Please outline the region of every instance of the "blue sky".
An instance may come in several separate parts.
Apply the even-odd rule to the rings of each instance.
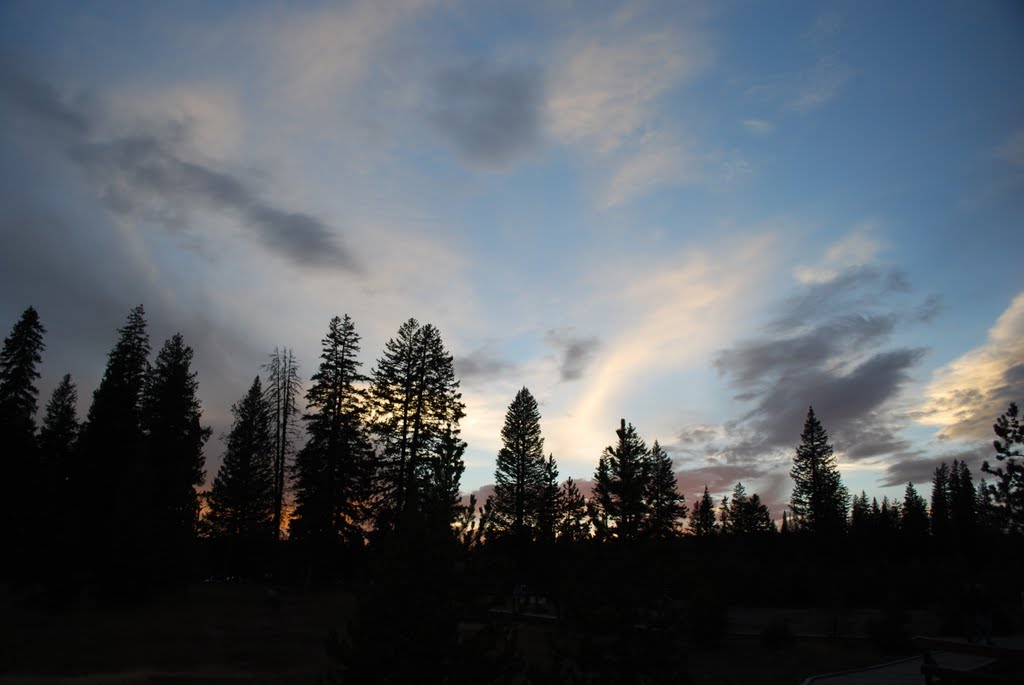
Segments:
[[[146,304],[155,346],[179,329],[195,349],[204,411],[217,436],[207,447],[211,477],[218,465],[230,411],[274,346],[294,346],[308,378],[330,316],[348,312],[362,335],[364,369],[371,369],[385,342],[409,315],[438,326],[456,360],[467,403],[467,492],[490,484],[504,410],[523,384],[540,400],[545,437],[565,476],[588,478],[622,416],[671,451],[688,500],[707,483],[720,494],[740,480],[777,508],[789,495],[788,469],[808,405],[813,404],[833,439],[850,489],[898,496],[906,479],[925,482],[938,459],[967,458],[975,468],[990,454],[990,426],[1011,400],[1024,400],[1024,286],[1018,249],[1024,202],[1024,10],[1015,2],[625,2],[506,3],[396,0],[331,3],[4,3],[0,10],[0,319],[12,324],[27,305],[36,305],[48,330],[42,391],[70,371],[79,385],[83,414],[119,325],[133,304]]]

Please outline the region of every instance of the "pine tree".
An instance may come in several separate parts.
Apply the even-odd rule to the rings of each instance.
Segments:
[[[848,493],[842,484],[833,450],[825,430],[810,407],[801,438],[801,443],[796,449],[793,467],[790,474],[794,481],[794,488],[791,498],[790,508],[794,513],[795,523],[798,529],[814,534],[827,536],[839,534],[845,528]]]
[[[590,538],[590,525],[587,519],[587,508],[585,499],[572,478],[568,478],[562,485],[560,494],[561,506],[560,516],[557,527],[557,539],[572,542],[578,542]]]
[[[714,504],[706,484],[704,490],[702,497],[694,506],[690,513],[689,524],[689,529],[691,534],[697,537],[705,537],[713,535],[718,532],[718,526],[715,519],[715,513]]]
[[[762,503],[758,494],[747,496],[746,491],[741,482],[736,484],[731,498],[723,498],[724,514],[722,520],[721,533],[747,536],[771,532],[775,531],[775,524],[772,520],[767,506]]]
[[[305,416],[309,440],[296,457],[295,515],[291,523],[292,538],[313,539],[326,543],[343,542],[361,542],[371,500],[371,447],[365,431],[366,417],[365,397],[359,387],[368,379],[358,371],[361,364],[357,359],[360,339],[348,314],[343,319],[336,316],[329,322],[328,332],[322,342],[320,368],[311,378],[312,385],[306,396],[309,411]]]
[[[905,492],[902,510],[901,527],[904,537],[912,541],[921,541],[927,536],[929,525],[926,500],[918,494],[912,482],[908,482]]]
[[[606,447],[600,459],[595,477],[595,496],[596,518],[604,523],[603,536],[630,541],[637,539],[647,514],[645,495],[650,477],[650,452],[631,424],[622,419],[619,428],[616,433],[619,439],[616,447]]]
[[[96,390],[81,433],[81,456],[74,503],[83,514],[86,538],[97,547],[87,556],[97,563],[96,571],[105,578],[132,571],[123,567],[142,564],[141,540],[152,534],[140,513],[148,508],[150,493],[143,456],[142,402],[149,367],[148,360],[150,348],[144,309],[141,304],[130,312],[123,327],[118,330],[118,339],[108,356],[105,372]]]
[[[850,519],[850,534],[856,537],[866,537],[870,535],[870,523],[871,513],[870,506],[867,500],[866,493],[862,490],[860,496],[854,496],[852,499]]]
[[[52,578],[62,578],[75,570],[69,568],[69,559],[75,557],[76,541],[80,539],[79,514],[72,500],[75,492],[76,456],[79,427],[76,410],[77,402],[77,389],[68,373],[54,389],[47,404],[38,439],[41,465],[41,477],[33,505],[51,548],[42,554],[49,557],[44,561],[42,575]]]
[[[788,519],[788,512],[784,509],[781,525],[779,530],[780,534],[786,535],[790,533],[790,529]]]
[[[370,397],[372,412],[372,431],[379,453],[377,479],[380,502],[377,513],[377,529],[397,529],[416,519],[429,502],[454,515],[458,512],[450,498],[453,483],[457,494],[465,445],[459,438],[459,421],[463,418],[465,408],[454,372],[453,358],[445,349],[438,330],[430,324],[421,326],[415,319],[410,319],[399,328],[397,335],[386,343],[384,352],[372,374]]]
[[[959,546],[970,546],[975,535],[977,527],[977,512],[978,506],[977,495],[970,470],[965,461],[954,460],[950,468],[949,481],[949,498],[950,524],[952,535]]]
[[[995,477],[995,484],[990,487],[990,494],[1000,509],[1004,519],[1003,524],[1008,532],[1020,534],[1024,532],[1024,463],[1022,447],[1024,447],[1024,425],[1021,421],[1016,403],[1010,403],[1006,412],[999,417],[993,427],[998,439],[993,442],[998,466],[992,467],[987,460],[983,463],[982,471]]]
[[[563,505],[558,479],[559,472],[552,454],[544,462],[543,482],[539,494],[537,510],[537,539],[544,542],[549,542],[554,540]]]
[[[934,538],[942,542],[947,541],[950,533],[949,479],[949,467],[943,462],[935,469],[932,482],[931,505],[930,509],[931,531]]]
[[[287,498],[288,484],[287,476],[292,467],[291,461],[294,443],[298,431],[295,419],[298,412],[296,400],[301,388],[301,380],[298,373],[299,366],[290,348],[275,348],[270,357],[270,361],[263,367],[268,375],[265,391],[266,399],[271,410],[274,453],[274,526],[275,538],[280,538],[284,523],[283,516]]]
[[[147,480],[139,484],[148,492],[146,504],[150,512],[153,538],[158,565],[163,558],[169,564],[165,570],[172,576],[181,573],[187,561],[188,547],[195,538],[199,515],[199,500],[196,488],[205,483],[205,457],[203,449],[211,434],[211,428],[200,425],[202,412],[199,399],[197,374],[192,370],[193,350],[185,344],[181,334],[174,334],[161,348],[148,376],[143,395],[142,413],[144,434]]]
[[[518,392],[507,410],[501,436],[503,445],[497,456],[495,475],[495,488],[492,505],[492,533],[497,537],[507,535],[520,542],[536,536],[542,491],[545,486],[545,464],[538,406],[536,401],[527,388],[523,387]]]
[[[647,512],[643,525],[643,535],[657,539],[668,539],[678,536],[682,522],[686,517],[688,512],[684,497],[678,490],[672,460],[666,451],[655,440],[649,455],[649,476],[646,483],[645,499]]]
[[[37,367],[41,362],[41,354],[44,348],[43,336],[46,332],[35,309],[29,306],[22,314],[9,335],[5,338],[0,356],[0,434],[7,448],[8,459],[26,458],[28,455],[19,455],[18,451],[31,449],[36,428],[34,419],[37,409],[38,391],[34,382],[41,377]]]
[[[33,494],[38,488],[40,475],[35,436],[35,420],[38,392],[34,382],[40,377],[37,367],[41,362],[41,353],[44,348],[43,337],[45,331],[34,308],[29,306],[22,314],[9,335],[5,338],[0,356],[0,439],[3,445],[3,472],[8,486],[3,496],[5,522],[13,526],[12,559],[23,555],[32,537],[38,533],[28,512],[33,503]]]
[[[275,458],[271,408],[266,400],[258,375],[246,394],[231,408],[233,422],[226,439],[226,451],[220,468],[213,482],[208,499],[209,509],[208,518],[213,535],[234,540],[239,543],[272,540],[275,536],[274,520],[275,494]]]

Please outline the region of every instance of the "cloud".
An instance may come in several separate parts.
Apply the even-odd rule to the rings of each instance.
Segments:
[[[587,367],[601,345],[599,339],[593,336],[577,336],[572,329],[550,329],[545,335],[545,342],[559,350],[560,355],[559,370],[561,381],[573,381],[581,379]]]
[[[124,216],[152,215],[152,208],[172,226],[182,227],[189,221],[188,214],[197,207],[213,213],[227,211],[234,214],[243,226],[254,231],[259,241],[267,248],[297,265],[361,271],[355,256],[340,244],[335,231],[318,218],[303,212],[294,212],[276,207],[262,200],[238,177],[177,157],[162,140],[154,137],[136,137],[76,145],[71,149],[70,156],[85,169],[98,190],[107,207]]]
[[[553,137],[564,142],[592,142],[600,152],[607,153],[620,146],[626,138],[650,126],[653,118],[653,107],[659,98],[686,78],[698,73],[706,62],[705,48],[695,36],[681,34],[672,30],[630,26],[613,21],[586,37],[570,40],[562,50],[552,71],[546,106],[548,127]]]
[[[275,81],[284,91],[282,101],[294,106],[319,107],[332,102],[343,93],[362,82],[381,65],[380,54],[394,44],[393,35],[436,3],[432,0],[395,0],[383,3],[370,0],[356,0],[343,5],[268,15],[258,31],[262,44],[268,48],[277,77]]]
[[[647,193],[661,186],[681,183],[701,177],[695,166],[692,156],[684,146],[662,134],[648,134],[637,144],[635,152],[625,155],[624,159],[608,181],[604,196],[604,205],[606,209],[622,205]]]
[[[741,122],[743,126],[749,133],[760,136],[765,136],[774,133],[775,129],[775,125],[769,121],[761,119],[746,119]]]
[[[735,391],[737,400],[753,404],[748,412],[725,426],[725,433],[736,436],[733,440],[714,445],[720,458],[733,463],[780,454],[796,444],[810,404],[826,426],[837,450],[848,460],[873,459],[905,450],[909,444],[899,433],[909,419],[898,399],[926,352],[923,348],[887,347],[890,338],[902,327],[919,322],[921,316],[895,301],[908,290],[905,275],[864,264],[811,279],[804,278],[796,294],[783,301],[760,335],[742,340],[716,354],[712,363]],[[858,240],[845,239],[827,252],[826,263],[842,264],[851,253],[857,256],[852,262],[861,262],[876,249]]]
[[[1017,167],[1024,168],[1024,129],[1020,129],[1011,134],[995,151],[996,156]]]
[[[794,275],[801,283],[827,283],[835,280],[840,272],[870,264],[875,260],[883,245],[873,234],[877,227],[871,223],[867,223],[860,226],[828,249],[821,263],[814,266],[799,266],[794,269]]]
[[[66,103],[52,87],[6,65],[2,71],[15,77],[5,80],[4,92],[34,123],[59,128],[65,139],[67,156],[85,171],[106,207],[123,218],[144,218],[174,228],[181,228],[190,222],[190,214],[198,208],[212,214],[229,213],[246,229],[253,231],[261,244],[297,265],[344,269],[353,272],[361,271],[357,259],[341,242],[336,230],[311,214],[281,208],[264,200],[241,178],[209,166],[202,161],[182,156],[189,146],[179,145],[189,134],[188,128],[171,124],[152,126],[153,130],[129,135],[97,139],[98,133],[111,124],[99,119],[96,112]]]
[[[436,78],[434,85],[436,104],[429,118],[437,129],[462,157],[472,163],[491,168],[500,168],[520,159],[538,145],[542,136],[541,112],[544,94],[541,72],[533,68],[501,66],[479,62],[462,68],[447,69]]]
[[[951,464],[953,460],[965,461],[971,469],[975,486],[985,474],[980,471],[980,465],[988,451],[984,443],[979,443],[978,448],[953,452],[947,452],[938,456],[925,457],[915,454],[909,454],[888,466],[879,482],[880,487],[886,487],[904,485],[908,482],[914,483],[919,494],[927,499],[930,497],[930,484],[936,468],[942,463]]]
[[[474,350],[468,354],[455,356],[454,364],[456,373],[461,381],[471,383],[490,380],[515,368],[515,364],[494,355],[485,346]]]
[[[987,340],[979,346],[936,370],[924,392],[925,400],[919,409],[918,420],[921,424],[940,427],[939,437],[955,439],[989,438],[994,420],[1004,412],[1010,403],[1024,401],[1024,291],[1015,297],[988,332]]]

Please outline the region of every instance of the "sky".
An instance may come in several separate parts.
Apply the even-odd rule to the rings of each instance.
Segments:
[[[936,463],[965,458],[975,472],[993,455],[991,425],[1011,401],[1024,401],[1024,274],[1019,253],[1024,205],[1024,8],[1019,2],[665,2],[406,0],[337,2],[8,2],[0,3],[0,326],[8,332],[26,306],[35,305],[46,328],[40,405],[65,372],[74,375],[84,416],[118,329],[133,305],[145,304],[154,349],[178,330],[194,349],[204,419],[215,431],[206,449],[208,480],[219,466],[231,410],[276,345],[294,348],[305,379],[313,373],[329,318],[348,312],[362,338],[363,370],[371,371],[386,342],[409,316],[437,326],[455,362],[467,408],[465,492],[488,491],[506,407],[524,385],[539,400],[545,444],[564,476],[587,480],[623,417],[671,453],[688,502],[707,486],[719,496],[741,481],[779,515],[792,487],[788,474],[809,405],[829,432],[849,490],[899,498],[908,479],[925,491]]]

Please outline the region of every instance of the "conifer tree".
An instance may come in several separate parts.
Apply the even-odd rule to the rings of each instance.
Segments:
[[[790,473],[794,481],[794,488],[791,498],[790,509],[794,512],[795,524],[800,530],[815,534],[828,536],[839,534],[845,528],[848,493],[842,484],[834,453],[825,430],[810,407],[801,438],[801,443],[796,449],[793,468]]]
[[[933,537],[940,541],[944,542],[948,539],[950,530],[949,481],[949,467],[943,462],[935,469],[932,480],[932,486],[930,516],[931,530]]]
[[[298,372],[299,366],[292,350],[286,347],[275,348],[270,356],[270,361],[263,367],[268,375],[265,392],[272,419],[271,423],[274,453],[274,533],[276,538],[280,538],[284,524],[283,517],[288,488],[288,475],[292,467],[293,446],[297,435],[297,425],[295,420],[298,413],[297,399],[301,386],[301,379]]]
[[[35,309],[30,306],[22,314],[5,340],[0,355],[0,442],[3,446],[2,468],[7,486],[2,498],[4,503],[3,514],[8,526],[13,526],[11,558],[15,559],[24,554],[26,546],[30,546],[30,538],[37,532],[28,511],[32,504],[33,493],[38,489],[40,475],[35,436],[35,420],[38,392],[35,383],[40,376],[37,366],[41,363],[41,353],[44,348],[43,337],[45,331]]]
[[[864,537],[870,534],[870,525],[871,511],[870,506],[867,500],[866,494],[863,489],[859,497],[855,495],[852,499],[850,521],[850,534],[859,537]]]
[[[572,478],[568,478],[562,485],[560,494],[561,510],[557,528],[557,539],[572,542],[578,542],[590,538],[590,525],[587,519],[587,508],[585,499]]]
[[[747,517],[749,534],[776,533],[777,529],[767,506],[761,502],[759,495],[755,492],[750,498],[747,505],[748,513]]]
[[[377,529],[397,529],[416,519],[429,502],[454,516],[459,512],[451,500],[453,484],[457,495],[458,483],[464,466],[461,457],[466,445],[459,437],[459,423],[463,417],[465,408],[454,372],[453,358],[444,347],[439,331],[431,324],[421,325],[414,319],[408,319],[399,329],[397,335],[386,343],[384,352],[372,374],[370,390],[372,432],[379,451],[377,480],[380,503],[377,513]]]
[[[37,366],[41,363],[41,354],[44,348],[43,337],[45,331],[35,309],[30,306],[22,314],[5,340],[0,355],[0,437],[4,442],[9,460],[27,459],[29,455],[21,454],[19,450],[30,450],[33,445],[38,392],[35,383],[40,376]]]
[[[558,479],[559,472],[552,454],[548,458],[544,463],[543,483],[539,494],[539,500],[537,508],[537,539],[546,542],[554,541],[556,534],[556,530],[563,505]]]
[[[779,530],[780,534],[788,534],[790,531],[788,519],[788,512],[784,509],[781,525]]]
[[[108,356],[105,372],[96,390],[81,433],[80,477],[76,481],[76,505],[83,514],[86,534],[98,547],[90,557],[99,564],[97,570],[103,575],[111,575],[118,564],[137,563],[141,555],[140,540],[152,531],[145,530],[148,523],[140,514],[148,505],[150,490],[143,458],[143,431],[142,418],[143,396],[149,367],[148,358],[150,347],[144,308],[140,305],[131,310],[123,327],[118,330],[118,339]]]
[[[762,503],[758,494],[747,496],[746,491],[742,483],[737,483],[730,498],[723,498],[724,514],[722,518],[721,533],[726,534],[742,535],[746,536],[770,532],[776,529],[766,505]]]
[[[977,524],[977,495],[971,472],[965,461],[953,460],[950,468],[949,479],[949,507],[951,532],[959,545],[970,545],[976,532]]]
[[[681,521],[685,520],[688,512],[684,497],[678,490],[672,460],[668,453],[655,441],[649,454],[649,472],[645,488],[646,517],[643,523],[643,531],[646,536],[658,539],[666,539],[678,536],[680,529]]]
[[[648,512],[645,495],[650,477],[650,452],[632,425],[622,419],[617,431],[618,445],[606,447],[600,459],[595,476],[595,495],[594,502],[596,518],[604,523],[603,536],[630,541],[637,539]]]
[[[312,384],[306,396],[308,411],[304,417],[309,438],[296,457],[295,515],[291,523],[292,538],[312,539],[325,543],[361,541],[371,499],[371,447],[365,430],[366,418],[365,396],[359,388],[367,379],[359,370],[361,363],[357,359],[360,339],[348,314],[344,318],[332,317],[322,345],[320,369],[310,378]]]
[[[706,484],[704,490],[702,497],[694,506],[690,513],[689,524],[689,529],[691,534],[697,537],[705,537],[713,535],[718,532],[718,526],[715,519],[715,513],[714,504]]]
[[[1017,404],[1011,402],[1006,412],[999,417],[993,427],[998,439],[993,442],[998,464],[993,468],[986,459],[981,470],[995,477],[995,484],[991,486],[990,493],[999,507],[1004,518],[1003,524],[1008,532],[1020,534],[1024,532],[1024,463],[1022,447],[1024,447],[1024,425],[1021,421]]]
[[[70,375],[66,374],[52,392],[39,433],[39,448],[42,466],[45,496],[49,506],[56,510],[62,520],[64,514],[70,511],[70,500],[76,464],[75,459],[79,428],[77,416],[77,389]]]
[[[209,494],[209,521],[213,535],[234,540],[239,543],[274,540],[275,474],[275,458],[271,409],[266,400],[258,375],[246,394],[231,408],[233,422],[226,439],[226,452]]]
[[[193,351],[178,333],[167,340],[160,350],[148,376],[143,395],[142,413],[145,442],[147,481],[141,484],[148,492],[147,505],[151,513],[158,555],[167,554],[179,562],[188,545],[195,537],[199,514],[199,500],[196,488],[205,482],[205,457],[203,449],[211,434],[211,428],[200,425],[202,412],[199,399],[197,374],[192,369]]]
[[[908,482],[905,492],[902,510],[901,523],[901,529],[905,537],[911,540],[922,540],[927,536],[929,525],[926,500],[918,494],[912,482]]]
[[[497,457],[495,475],[495,488],[492,505],[492,533],[496,536],[508,536],[520,542],[536,536],[538,524],[539,508],[545,483],[545,464],[538,406],[536,401],[527,388],[523,387],[518,392],[506,412],[504,425],[501,430],[502,446]]]

